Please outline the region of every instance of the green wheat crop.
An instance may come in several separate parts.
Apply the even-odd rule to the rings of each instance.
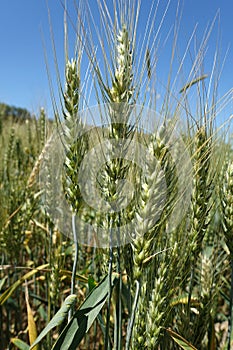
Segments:
[[[0,349],[88,349],[121,350],[228,349],[232,349],[233,257],[233,166],[233,156],[230,129],[230,119],[219,126],[216,119],[225,112],[233,91],[218,99],[217,89],[220,82],[217,47],[210,77],[205,74],[205,51],[216,19],[205,33],[199,49],[192,50],[193,36],[188,42],[183,55],[179,51],[179,5],[172,32],[171,57],[167,80],[162,82],[157,66],[161,44],[159,39],[165,26],[169,0],[161,19],[158,14],[160,3],[152,2],[144,32],[139,34],[141,13],[140,1],[114,1],[97,0],[99,18],[91,10],[91,2],[76,2],[77,26],[71,23],[76,32],[76,42],[71,58],[68,49],[69,6],[64,5],[65,51],[64,72],[57,72],[57,85],[60,95],[60,108],[52,89],[54,120],[48,120],[45,109],[41,108],[38,118],[30,117],[19,122],[12,117],[5,120],[0,112],[0,240],[1,254],[0,277],[0,322],[1,336]],[[192,63],[189,68],[188,52]],[[60,77],[64,74],[64,87]],[[91,122],[84,117],[91,116]]]

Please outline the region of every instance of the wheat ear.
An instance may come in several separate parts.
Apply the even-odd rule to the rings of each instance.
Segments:
[[[223,228],[226,242],[230,252],[231,268],[231,284],[230,297],[229,314],[228,321],[229,319],[228,332],[228,350],[232,349],[231,348],[231,340],[233,317],[233,259],[233,163],[230,159],[226,168],[224,181],[223,186],[221,190],[221,203],[223,222]]]

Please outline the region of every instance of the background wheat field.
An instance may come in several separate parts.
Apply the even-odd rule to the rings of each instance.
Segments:
[[[158,80],[157,63],[160,48],[158,39],[163,17],[156,36],[152,30],[157,21],[155,1],[151,10],[143,40],[139,41],[137,25],[140,14],[140,2],[114,0],[110,5],[108,1],[98,0],[98,21],[89,7],[77,2],[77,24],[69,23],[69,13],[64,3],[65,63],[62,72],[58,71],[55,45],[51,34],[57,77],[56,88],[52,83],[49,71],[50,62],[46,61],[54,111],[53,119],[48,118],[45,108],[41,108],[37,115],[32,115],[25,109],[0,104],[0,338],[0,349],[62,349],[167,350],[171,349],[228,350],[233,349],[233,156],[231,126],[232,115],[225,115],[225,108],[232,99],[232,89],[223,96],[218,95],[222,65],[217,44],[210,71],[205,71],[206,48],[216,17],[198,48],[192,36],[183,54],[178,50],[179,6],[172,32],[173,37],[169,73],[164,82]],[[68,26],[75,28],[76,43],[72,51],[69,47]],[[189,55],[193,64],[187,73],[185,62]],[[157,95],[157,84],[163,85],[163,96]],[[54,89],[58,90],[60,98],[56,99]]]

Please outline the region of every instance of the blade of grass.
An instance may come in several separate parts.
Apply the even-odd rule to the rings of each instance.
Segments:
[[[70,295],[65,299],[64,303],[60,309],[54,316],[43,331],[40,334],[32,345],[31,345],[30,349],[33,349],[36,345],[40,343],[45,336],[54,328],[62,324],[68,313],[72,305],[74,305],[75,302],[77,297],[76,295]]]
[[[209,75],[205,74],[204,75],[195,79],[188,83],[183,87],[182,88],[179,92],[182,93],[184,92],[191,87],[201,81],[207,78],[208,76]]]
[[[21,340],[16,338],[12,338],[11,341],[11,343],[15,345],[18,349],[23,350],[29,350],[30,348],[30,346]]]
[[[19,279],[3,293],[2,294],[0,297],[0,305],[3,305],[7,300],[20,285],[21,285],[28,279],[35,275],[36,273],[45,269],[49,266],[49,264],[45,264],[38,267],[27,273]]]
[[[98,286],[93,289],[81,306],[75,313],[71,320],[65,328],[57,340],[52,349],[55,350],[76,350],[81,341],[90,328],[106,301],[110,293],[109,282],[108,274],[99,284]],[[113,284],[116,280],[116,277],[113,278]]]
[[[181,336],[175,332],[170,329],[166,329],[166,331],[171,337],[182,349],[187,350],[197,350],[196,348]]]
[[[31,307],[29,303],[29,301],[28,288],[26,284],[25,293],[26,305],[27,309],[28,325],[28,329],[29,339],[30,345],[33,344],[37,337],[37,329],[33,314]],[[37,350],[38,348],[37,346],[33,346],[34,350]]]

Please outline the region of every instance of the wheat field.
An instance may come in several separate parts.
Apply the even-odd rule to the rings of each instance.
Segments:
[[[218,59],[213,58],[211,80],[204,70],[205,50],[211,30],[204,35],[202,43],[192,59],[192,66],[185,80],[184,75],[187,52],[191,50],[191,39],[182,57],[176,57],[178,44],[178,30],[175,22],[172,43],[170,65],[178,68],[175,76],[171,71],[163,85],[165,93],[158,99],[156,86],[160,84],[157,63],[159,46],[151,28],[159,21],[162,27],[163,18],[157,19],[154,3],[142,43],[137,35],[137,24],[140,17],[140,2],[113,0],[113,11],[109,11],[109,1],[98,0],[100,30],[94,24],[95,18],[88,7],[85,12],[77,1],[77,44],[72,53],[68,52],[68,36],[65,29],[65,71],[57,73],[66,77],[62,86],[58,77],[57,86],[61,101],[56,101],[53,92],[54,119],[50,120],[42,107],[37,116],[25,116],[20,119],[0,114],[0,242],[1,255],[0,276],[0,349],[50,349],[159,350],[190,349],[233,350],[232,313],[233,291],[233,157],[230,128],[232,117],[227,115],[222,123],[217,122],[232,98],[232,90],[223,96],[218,96],[219,74]],[[69,17],[68,10],[64,9],[66,30]],[[84,75],[83,62],[88,62],[88,69]],[[94,107],[88,91],[96,98]]]

